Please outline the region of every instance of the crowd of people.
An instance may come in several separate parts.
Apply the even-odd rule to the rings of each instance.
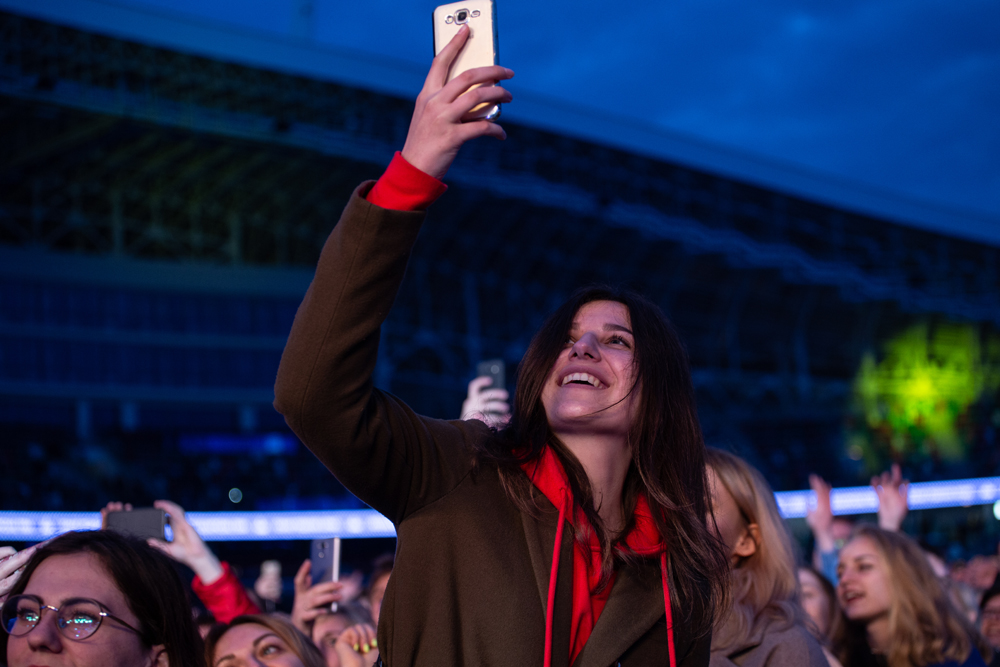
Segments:
[[[481,135],[505,139],[503,128],[472,113],[479,106],[511,102],[511,93],[493,84],[514,74],[498,65],[448,75],[471,32],[464,27],[435,59],[417,102],[406,143],[380,180],[357,188],[325,246],[314,279],[295,319],[277,375],[275,406],[300,439],[352,494],[393,521],[398,538],[394,557],[375,564],[366,580],[312,582],[309,560],[297,571],[292,614],[269,611],[266,600],[275,596],[274,573],[263,567],[259,583],[249,592],[187,522],[182,507],[164,500],[155,504],[168,514],[174,539],[140,541],[106,530],[68,533],[0,560],[1,647],[9,667],[177,667],[416,665],[623,665],[985,667],[1000,644],[1000,602],[995,554],[952,573],[900,530],[908,486],[898,468],[871,480],[880,498],[879,525],[849,525],[830,511],[830,487],[817,476],[810,481],[818,500],[808,519],[817,543],[811,564],[801,562],[764,475],[737,455],[704,446],[684,346],[660,308],[639,294],[605,287],[584,288],[555,310],[531,342],[520,364],[515,395],[474,383],[461,420],[422,417],[397,398],[372,386],[381,326],[393,303],[427,208],[446,188],[441,181],[464,142]],[[195,573],[190,589],[212,616],[194,617],[189,595],[171,561],[182,563]],[[130,510],[112,502],[103,514]]]
[[[8,667],[39,665],[111,666],[164,665],[235,667],[258,665],[289,667],[350,667],[376,665],[380,655],[377,633],[383,597],[393,572],[393,555],[377,558],[367,576],[313,584],[308,558],[295,574],[292,613],[267,611],[267,602],[281,597],[265,563],[255,586],[246,589],[226,562],[221,562],[188,522],[182,508],[167,500],[155,504],[167,513],[174,539],[142,541],[108,530],[68,533],[18,552],[5,548],[0,566],[0,598],[4,631],[0,640]],[[906,484],[897,467],[872,481],[881,500],[877,524],[848,525],[829,511],[829,487],[817,476],[811,480],[818,499],[808,518],[815,540],[812,560],[801,559],[764,477],[746,461],[729,452],[707,448],[706,469],[712,500],[709,522],[728,552],[730,567],[727,602],[715,610],[707,663],[714,666],[853,665],[923,666],[1000,664],[1000,558],[985,555],[960,568],[950,568],[899,530],[907,510]],[[463,407],[463,417],[502,424],[510,418],[505,390],[485,388],[477,378]],[[189,568],[195,576],[187,588],[171,560]],[[132,509],[121,503],[108,503],[101,514]],[[208,613],[190,603],[192,593]]]

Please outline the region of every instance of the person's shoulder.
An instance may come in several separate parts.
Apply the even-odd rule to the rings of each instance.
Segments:
[[[770,656],[766,664],[770,667],[779,667],[783,665],[790,665],[816,667],[825,667],[829,664],[824,653],[821,645],[809,631],[802,625],[798,623],[793,623],[780,627],[769,627],[762,638],[761,646]]]

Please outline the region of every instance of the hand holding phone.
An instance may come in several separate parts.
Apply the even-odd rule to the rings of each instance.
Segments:
[[[505,376],[505,364],[504,360],[499,358],[482,361],[477,366],[477,377],[489,377],[492,383],[485,388],[492,389],[506,389]]]
[[[319,616],[330,611],[336,611],[343,585],[339,580],[339,537],[320,540],[314,540],[311,545],[310,554],[311,558],[304,561],[294,577],[295,595],[293,603],[292,618],[293,624],[307,634],[313,621]]]
[[[481,362],[477,365],[477,377],[469,383],[467,396],[462,406],[461,420],[478,419],[492,427],[503,427],[510,419],[509,395],[505,387],[505,367],[503,359],[494,359]]]
[[[102,511],[102,528],[115,530],[121,525],[130,526],[135,516],[147,512],[151,517],[155,517],[155,528],[145,531],[147,535],[142,535],[151,546],[158,549],[171,558],[189,567],[207,584],[211,584],[224,574],[221,563],[191,524],[187,522],[184,510],[178,504],[165,500],[156,500],[153,508],[134,510],[131,505],[118,502],[110,502]],[[166,526],[171,528],[171,541],[166,541]],[[135,534],[130,527],[126,532]],[[140,531],[142,523],[149,519],[140,521]]]
[[[469,69],[499,64],[499,51],[496,15],[496,6],[493,0],[466,0],[438,6],[433,12],[434,46],[436,57],[458,33],[463,26],[468,26],[469,35],[463,47],[452,63],[447,76],[448,83]],[[490,104],[484,102],[471,109],[464,120],[484,119],[492,121],[498,118],[501,112],[500,104]],[[482,86],[497,86],[497,82],[477,84],[467,90]]]
[[[438,179],[444,177],[462,145],[467,141],[483,135],[505,140],[506,135],[499,124],[485,121],[463,122],[470,111],[483,103],[495,104],[511,102],[512,96],[508,91],[498,86],[486,86],[468,90],[477,84],[490,84],[513,77],[511,70],[495,65],[467,70],[449,82],[449,73],[455,60],[465,45],[470,33],[467,26],[463,26],[434,59],[422,89],[417,98],[402,155],[412,166]]]
[[[162,509],[150,507],[151,508],[139,508],[120,511],[111,511],[106,513],[106,529],[125,535],[145,540],[151,539],[165,540],[166,512]]]

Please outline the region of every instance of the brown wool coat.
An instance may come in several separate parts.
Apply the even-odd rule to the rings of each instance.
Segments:
[[[363,197],[372,184],[366,183],[356,190],[323,249],[313,281],[299,309],[282,358],[275,387],[275,406],[298,436],[352,493],[390,519],[398,530],[395,568],[383,600],[378,636],[382,657],[388,667],[471,665],[543,665],[547,593],[558,511],[543,498],[541,519],[522,514],[504,493],[495,470],[484,466],[474,472],[473,445],[490,434],[482,421],[445,421],[420,416],[394,396],[374,388],[372,380],[381,325],[392,306],[425,214],[390,211],[369,204]],[[575,666],[604,667],[611,665],[667,665],[667,635],[658,559],[637,568],[619,571],[606,607]],[[563,533],[554,616],[553,666],[568,667],[573,552],[571,530]],[[673,610],[678,665],[687,667],[708,665],[710,637],[694,638],[684,622],[688,606],[675,600]]]

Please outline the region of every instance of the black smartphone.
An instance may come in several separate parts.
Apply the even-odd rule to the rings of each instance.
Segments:
[[[476,377],[481,377],[485,376],[491,378],[491,384],[483,389],[505,389],[505,362],[501,359],[493,359],[482,361],[477,365]]]
[[[166,514],[164,510],[156,508],[137,508],[129,511],[116,511],[107,513],[107,529],[126,535],[142,539],[154,538],[165,541]]]
[[[339,581],[341,538],[335,537],[331,538],[317,539],[311,542],[310,554],[312,586],[327,581]],[[332,602],[331,611],[337,611],[337,602]]]

